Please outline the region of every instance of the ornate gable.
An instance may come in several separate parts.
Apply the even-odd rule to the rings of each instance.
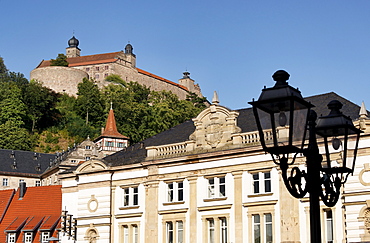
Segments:
[[[217,94],[215,91],[214,97],[212,101],[212,105],[208,108],[203,111],[195,118],[193,120],[196,128],[194,133],[190,135],[189,139],[195,142],[195,149],[199,148],[206,149],[211,149],[223,147],[223,146],[232,144],[232,135],[236,133],[240,133],[241,129],[237,125],[237,118],[239,114],[238,112],[229,110],[225,107],[218,105],[219,101],[218,100]]]

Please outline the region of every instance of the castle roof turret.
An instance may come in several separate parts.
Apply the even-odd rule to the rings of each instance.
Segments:
[[[73,36],[68,42],[69,47],[78,47],[79,43],[78,39]]]

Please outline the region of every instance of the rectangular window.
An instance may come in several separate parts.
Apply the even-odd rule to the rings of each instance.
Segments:
[[[272,243],[273,241],[272,223],[272,215],[269,213],[268,213],[264,215],[265,217],[265,240],[266,238],[265,242],[268,243]]]
[[[16,233],[8,233],[7,236],[7,243],[15,243],[16,241]]]
[[[86,162],[87,161],[91,159],[88,155],[87,157],[85,157]]]
[[[91,146],[85,146],[85,149],[90,150],[91,148]]]
[[[226,188],[225,177],[214,177],[208,179],[208,197],[211,198],[225,197],[226,195]]]
[[[35,180],[35,185],[36,187],[41,186],[41,181],[37,180],[36,182]]]
[[[266,193],[271,192],[271,177],[270,172],[265,172],[263,173],[264,175],[264,187],[266,188],[264,188]]]
[[[41,242],[44,243],[49,243],[48,239],[50,238],[50,232],[41,232]]]
[[[170,222],[166,222],[166,226],[167,234],[166,232],[167,236],[166,243],[174,243],[174,235],[173,228],[173,224],[170,220]]]
[[[72,160],[69,162],[73,163],[77,163],[77,160]]]
[[[260,234],[261,234],[260,223],[260,215],[256,214],[258,215],[253,215],[253,242],[256,243],[261,243],[261,239]]]
[[[271,173],[269,172],[260,172],[258,173],[253,173],[252,176],[253,193],[257,194],[262,193],[270,193],[272,192],[271,183]]]
[[[105,73],[104,76],[105,78],[108,77],[108,73]]]
[[[25,232],[24,235],[24,242],[27,243],[32,243],[33,233],[31,232]]]
[[[138,198],[139,196],[138,191],[138,187],[126,187],[128,188],[123,188],[123,206],[137,206],[138,204]]]
[[[182,201],[184,200],[183,193],[183,182],[169,182],[171,183],[167,183],[167,201],[170,202],[175,202]]]
[[[113,147],[114,146],[114,142],[110,141],[107,141],[106,144],[107,147]]]
[[[121,148],[125,147],[124,143],[120,142],[118,142],[117,145],[117,147]]]
[[[105,70],[108,70],[109,68],[109,66],[107,64],[105,67]]]
[[[183,243],[184,232],[183,231],[183,221],[178,221],[176,222],[177,226],[177,243]]]
[[[252,175],[253,177],[253,191],[254,193],[258,193],[260,192],[259,187],[259,175],[260,174],[256,173]]]
[[[227,240],[227,222],[226,218],[220,218],[220,220],[221,228],[220,226],[221,232],[221,243],[225,243],[229,242]]]
[[[100,68],[98,67],[96,67],[96,71],[99,71]]]
[[[86,68],[86,72],[89,72],[90,70],[90,68]]]
[[[209,237],[208,239],[208,243],[215,243],[215,226],[214,219],[208,219],[208,233]]]
[[[131,242],[136,243],[138,243],[138,236],[139,238],[138,231],[138,226],[136,225],[132,225],[133,231],[133,241]]]
[[[327,243],[332,243],[334,242],[333,225],[333,219],[332,210],[328,210],[325,212],[326,216],[326,231],[327,239]]]
[[[5,186],[9,186],[9,179],[7,178],[3,178],[3,180],[2,185]]]
[[[124,243],[129,243],[129,230],[128,226],[123,226],[123,235]]]

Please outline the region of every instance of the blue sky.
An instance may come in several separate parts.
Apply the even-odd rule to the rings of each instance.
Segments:
[[[370,0],[345,0],[308,1],[286,0],[231,0],[227,1],[207,0],[159,0],[155,1],[141,0],[102,1],[98,0],[52,1],[36,0],[30,1],[0,0],[0,4],[2,10],[0,25],[0,54],[9,70],[23,73],[28,79],[30,71],[36,67],[42,59],[55,58],[58,53],[64,53],[68,41],[74,34],[80,40],[81,55],[88,55],[123,50],[128,41],[132,44],[137,58],[137,67],[173,81],[180,79],[183,71],[188,70],[195,81],[200,84],[203,94],[211,101],[214,89],[218,92],[221,105],[234,109],[249,107],[247,102],[258,97],[264,85],[269,87],[274,85],[271,76],[276,70],[283,69],[289,72],[291,76],[289,82],[292,86],[300,88],[304,97],[333,91],[355,103],[360,105],[363,100],[370,109],[369,83],[370,76]]]

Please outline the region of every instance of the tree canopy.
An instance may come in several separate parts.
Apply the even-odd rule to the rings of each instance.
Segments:
[[[64,54],[58,54],[57,58],[55,59],[51,59],[50,64],[50,66],[62,66],[67,67],[69,64],[67,60],[67,56]]]

